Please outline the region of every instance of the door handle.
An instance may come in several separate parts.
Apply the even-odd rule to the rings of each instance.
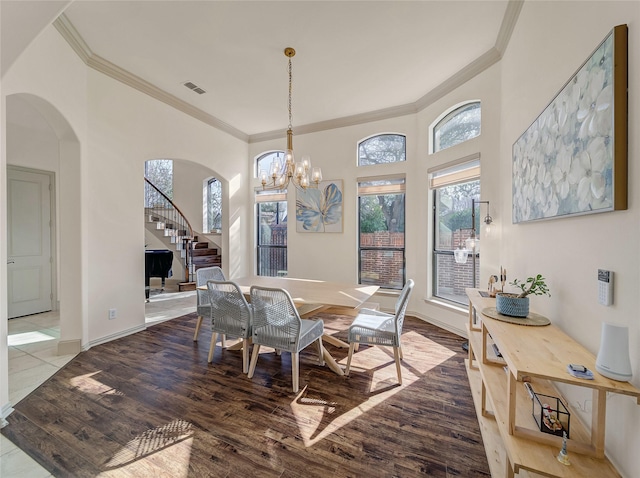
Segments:
[[[7,261],[7,264],[13,264],[16,262],[14,261]]]

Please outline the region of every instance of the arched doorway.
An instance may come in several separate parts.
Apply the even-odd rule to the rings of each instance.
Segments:
[[[52,178],[52,245],[51,249],[52,307],[60,311],[58,355],[78,353],[86,341],[86,311],[83,287],[83,263],[82,238],[80,145],[77,137],[70,124],[57,108],[42,98],[28,94],[14,94],[6,97],[6,168],[45,172]],[[6,335],[0,338],[6,345],[8,339]]]

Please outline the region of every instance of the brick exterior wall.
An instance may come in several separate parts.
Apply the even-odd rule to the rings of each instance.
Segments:
[[[404,255],[402,251],[377,250],[361,250],[361,282],[364,284],[373,284],[385,287],[399,289],[403,287]],[[404,232],[397,232],[379,231],[372,233],[364,233],[360,234],[360,248],[379,247],[404,248],[405,242]]]

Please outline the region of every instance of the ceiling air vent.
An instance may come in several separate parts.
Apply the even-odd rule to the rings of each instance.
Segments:
[[[184,86],[199,94],[203,94],[207,92],[206,91],[195,84],[189,81],[184,83]]]

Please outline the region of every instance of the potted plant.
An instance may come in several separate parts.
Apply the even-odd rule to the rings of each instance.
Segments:
[[[538,273],[535,277],[529,277],[523,282],[516,279],[509,284],[520,289],[521,293],[510,293],[500,292],[496,294],[496,308],[498,313],[509,316],[518,317],[527,317],[529,313],[529,295],[544,295],[551,296],[544,277]]]

